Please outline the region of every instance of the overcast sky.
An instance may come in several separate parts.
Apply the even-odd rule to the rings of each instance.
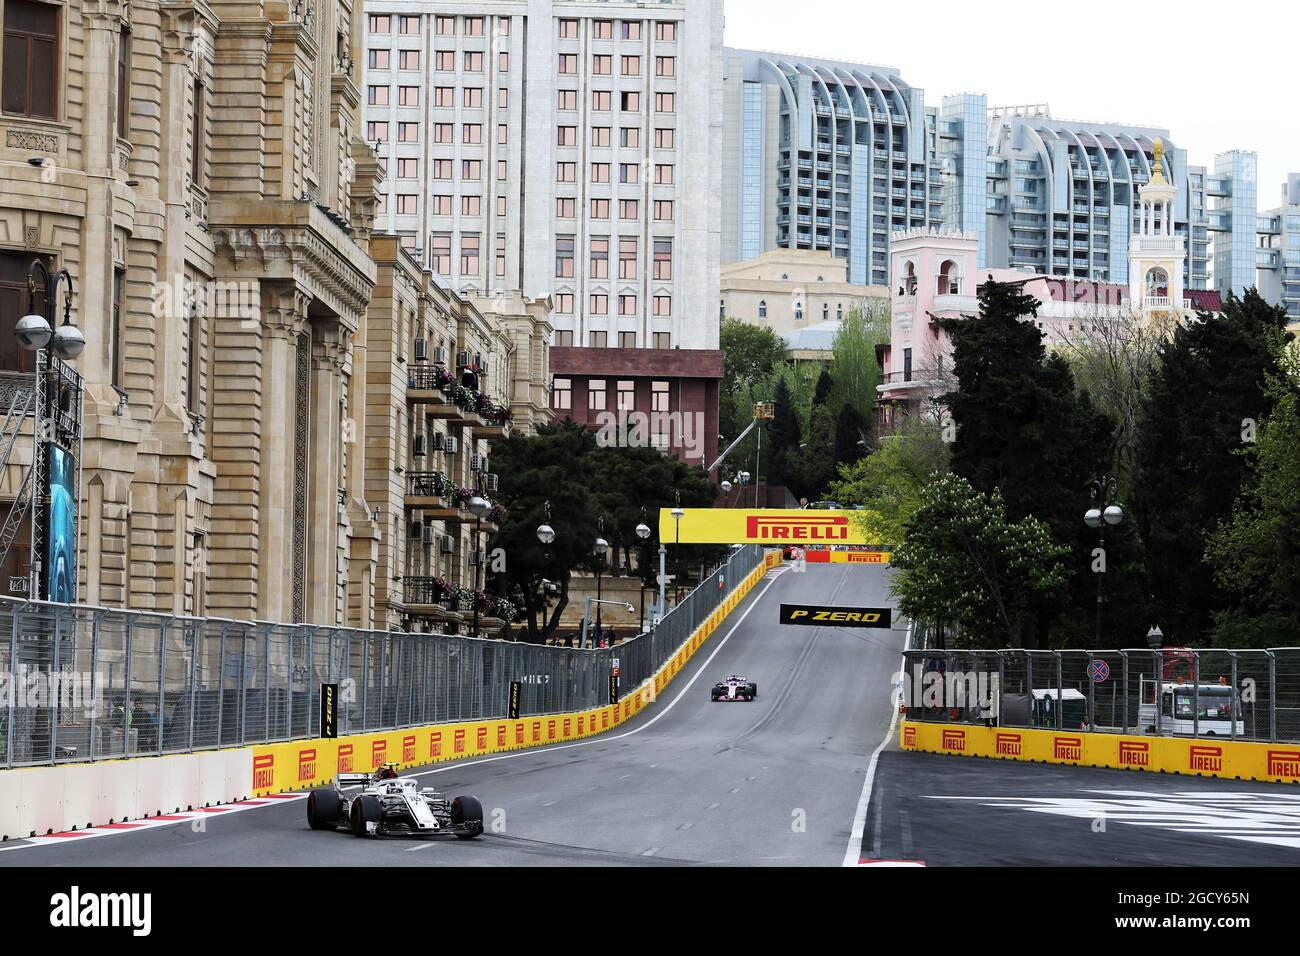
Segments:
[[[1213,168],[1214,154],[1236,148],[1258,153],[1260,209],[1279,205],[1281,185],[1288,171],[1300,172],[1300,61],[1293,54],[1300,37],[1300,8],[1288,0],[1152,3],[1091,0],[1080,3],[976,0],[726,0],[726,45],[897,67],[907,83],[925,90],[927,105],[939,106],[943,95],[961,92],[986,93],[990,106],[1047,103],[1055,116],[1079,120],[1110,121],[1167,128],[1175,144],[1188,151],[1188,163]]]

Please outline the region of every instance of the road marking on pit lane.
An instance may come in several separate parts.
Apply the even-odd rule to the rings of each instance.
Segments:
[[[525,750],[471,760],[409,774],[406,776],[419,777],[441,773],[486,763],[528,756],[536,756],[579,747],[610,743],[614,741],[621,740],[646,730],[669,713],[706,671],[714,659],[761,600],[775,579],[768,577],[749,605],[717,644],[692,677],[666,705],[648,721],[637,728],[612,736],[603,736],[573,743],[555,745],[541,749]]]

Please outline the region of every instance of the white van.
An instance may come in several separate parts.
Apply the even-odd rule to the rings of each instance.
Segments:
[[[1185,683],[1162,683],[1160,687],[1159,732],[1163,735],[1175,735],[1230,736],[1244,736],[1240,697],[1234,688],[1227,684],[1203,683],[1196,685]],[[1156,733],[1156,683],[1154,679],[1140,678],[1139,730],[1145,733]]]

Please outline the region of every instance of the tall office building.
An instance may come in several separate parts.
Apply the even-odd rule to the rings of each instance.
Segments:
[[[515,294],[551,301],[553,412],[597,427],[601,415],[637,412],[675,414],[648,442],[696,462],[716,446],[719,306],[722,0],[673,0],[656,3],[543,0],[366,0],[365,135],[386,162],[388,177],[378,221],[460,294]],[[695,433],[714,436],[702,448],[683,431],[687,416]]]
[[[1204,243],[1188,242],[1190,225],[1202,217],[1189,183],[1185,151],[1171,145],[1168,130],[1056,119],[1043,105],[989,111],[985,262],[990,267],[1025,269],[1045,274],[1127,284],[1129,242],[1138,220],[1140,187],[1152,179],[1154,142],[1160,138],[1166,145],[1163,177],[1177,189],[1170,211],[1173,237],[1182,237],[1188,250],[1183,265],[1183,282],[1189,288],[1204,288],[1209,251]],[[963,200],[974,190],[960,189]]]
[[[1233,150],[1215,156],[1214,174],[1206,176],[1206,193],[1211,205],[1206,213],[1209,227],[1213,233],[1213,286],[1223,294],[1231,292],[1241,295],[1248,288],[1257,285],[1256,252],[1258,219],[1257,158],[1254,152]]]
[[[719,109],[722,0],[683,0],[656,4],[560,0],[367,0],[366,136],[387,163],[388,177],[378,226],[395,233],[458,292],[521,291],[526,297],[552,297],[556,345],[637,348],[717,348]]]
[[[1266,299],[1285,308],[1293,330],[1300,332],[1300,174],[1291,172],[1282,188],[1282,202],[1280,206],[1260,214],[1259,231],[1261,238],[1261,248],[1257,251],[1259,274],[1259,291]]]
[[[859,285],[882,285],[888,281],[890,232],[902,229],[937,227],[943,223],[943,200],[936,140],[937,111],[926,108],[922,91],[909,85],[894,68],[730,49],[726,50],[723,89],[722,262],[748,260],[772,249],[826,250],[848,262],[848,282]]]
[[[987,212],[991,212],[986,182],[989,163],[987,145],[989,131],[987,98],[980,94],[959,94],[944,97],[938,123],[939,151],[942,163],[945,229],[978,240],[977,267],[985,266]]]

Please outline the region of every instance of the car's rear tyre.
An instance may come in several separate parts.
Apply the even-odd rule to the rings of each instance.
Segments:
[[[749,686],[749,694],[751,699],[756,698],[757,696],[757,687],[756,683],[751,683]]]
[[[450,810],[451,823],[459,828],[455,834],[459,839],[474,839],[484,832],[483,811],[480,801],[474,796],[465,795],[454,798]]]
[[[329,829],[334,827],[340,819],[342,806],[341,796],[335,790],[327,788],[320,788],[312,791],[309,795],[307,805],[307,815],[310,828],[314,830]]]
[[[361,837],[370,836],[366,824],[371,823],[378,824],[381,818],[381,808],[378,798],[372,795],[361,795],[353,801],[350,811],[350,828],[354,836]]]

